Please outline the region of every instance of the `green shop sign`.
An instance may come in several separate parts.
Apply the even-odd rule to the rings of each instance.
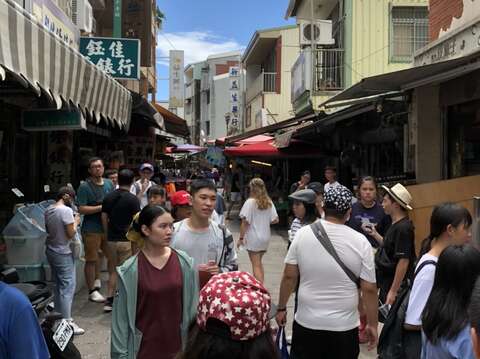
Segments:
[[[140,79],[140,40],[136,39],[111,38],[89,37],[80,37],[80,53],[87,58],[99,68],[114,78],[119,79]]]
[[[37,110],[27,110],[22,112],[22,128],[27,131],[55,131],[78,130],[86,129],[86,121],[79,111],[60,110],[42,109]]]

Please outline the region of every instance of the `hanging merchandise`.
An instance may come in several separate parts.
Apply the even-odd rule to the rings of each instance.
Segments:
[[[206,159],[211,165],[215,165],[220,167],[224,167],[226,162],[225,155],[224,157],[223,151],[221,148],[214,146],[208,148],[206,155]]]

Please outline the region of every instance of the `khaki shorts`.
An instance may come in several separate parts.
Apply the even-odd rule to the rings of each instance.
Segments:
[[[116,242],[112,241],[108,241],[108,245],[109,257],[111,264],[113,268],[122,265],[124,262],[126,260],[132,256],[132,249],[130,240],[126,242],[124,241]]]
[[[83,243],[84,243],[85,257],[86,262],[94,262],[98,260],[99,256],[99,251],[102,250],[108,260],[108,253],[107,241],[104,233],[82,233]]]

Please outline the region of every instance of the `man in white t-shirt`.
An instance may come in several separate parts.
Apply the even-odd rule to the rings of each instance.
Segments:
[[[327,181],[327,182],[324,186],[324,191],[325,193],[332,188],[334,188],[342,185],[337,181],[337,175],[336,168],[332,166],[326,166],[325,169],[324,175]]]
[[[298,308],[294,318],[291,355],[297,359],[324,358],[346,359],[357,358],[359,354],[358,328],[359,322],[358,306],[359,300],[359,289],[319,241],[310,226],[305,226],[298,231],[287,254],[283,278],[281,283],[278,310],[276,318],[278,324],[283,326],[286,322],[286,306],[289,298],[297,283],[297,278],[300,277],[298,293]],[[373,253],[366,237],[345,225],[351,211],[352,193],[345,187],[339,186],[327,191],[324,200],[325,219],[320,221],[339,257],[346,267],[359,278],[361,292],[367,315],[366,331],[369,343],[369,349],[373,349],[378,342],[377,324],[378,301]]]
[[[140,166],[139,172],[140,174],[140,179],[135,182],[131,187],[130,192],[135,195],[136,195],[140,202],[140,208],[143,209],[148,203],[148,198],[147,193],[150,188],[156,184],[150,180],[154,174],[154,166],[148,163],[145,163]]]

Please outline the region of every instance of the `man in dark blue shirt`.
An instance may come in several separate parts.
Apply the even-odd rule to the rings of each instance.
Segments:
[[[35,313],[27,297],[18,290],[0,281],[0,308],[1,313],[0,318],[0,358],[4,359],[46,359],[50,358],[49,352]]]

